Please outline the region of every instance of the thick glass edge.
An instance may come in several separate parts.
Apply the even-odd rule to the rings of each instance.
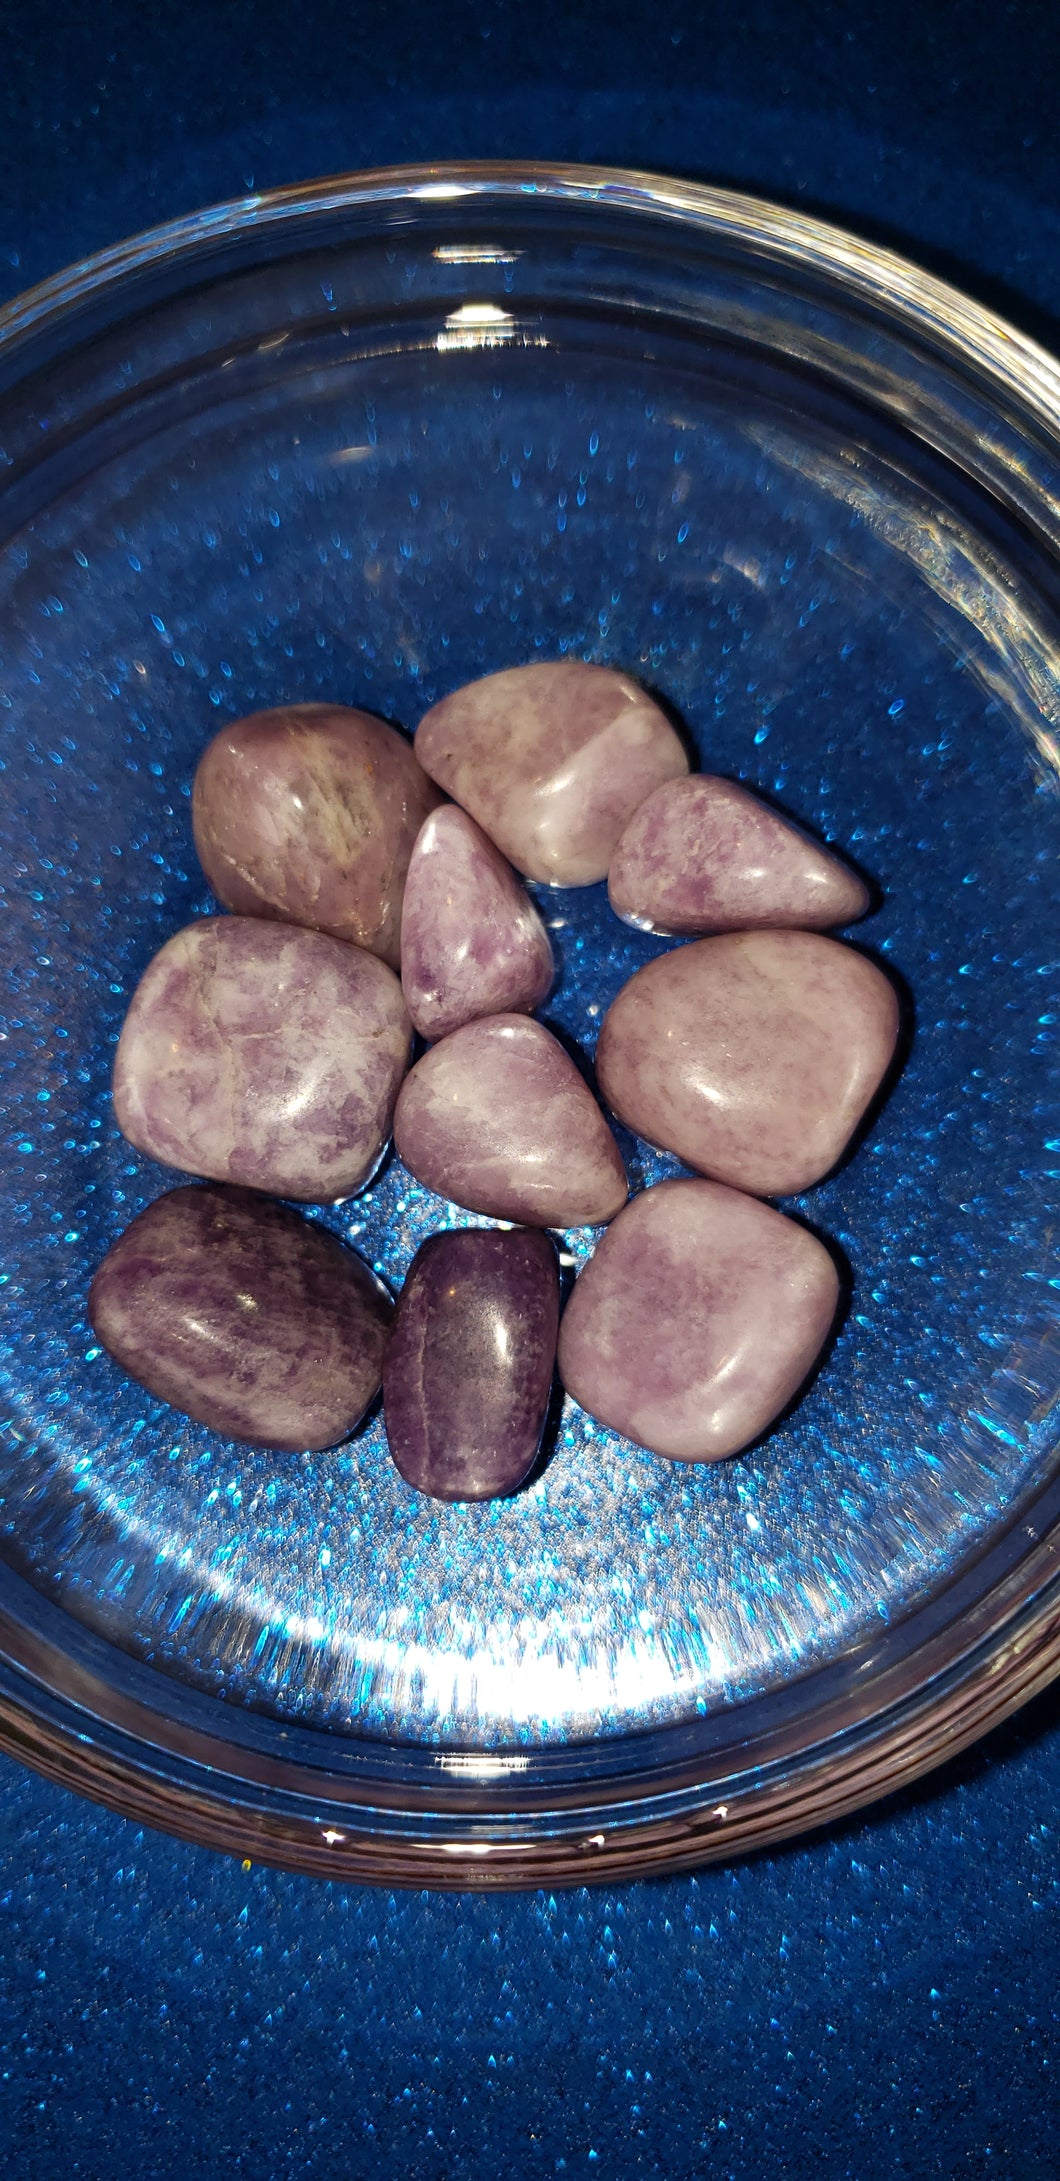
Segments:
[[[585,1811],[584,1822],[551,1832],[528,1812],[525,1829],[503,1838],[491,1833],[488,1813],[462,1827],[454,1812],[440,1812],[430,1830],[414,1836],[393,1825],[382,1831],[358,1823],[359,1810],[305,1797],[279,1808],[256,1804],[238,1782],[206,1772],[191,1784],[155,1762],[130,1763],[126,1752],[92,1742],[68,1710],[56,1720],[25,1709],[10,1686],[0,1688],[0,1749],[48,1778],[137,1822],[229,1854],[328,1879],[444,1890],[516,1890],[544,1886],[612,1883],[694,1867],[769,1847],[841,1819],[916,1780],[973,1743],[1048,1685],[1060,1664],[1060,1575],[1056,1574],[1032,1612],[1019,1618],[939,1691],[925,1690],[912,1708],[904,1706],[848,1747],[812,1749],[801,1762],[708,1794],[695,1803],[626,1805],[615,1811]]]
[[[642,171],[559,163],[463,162],[449,165],[395,167],[333,176],[235,199],[142,232],[52,276],[0,308],[0,348],[10,348],[84,302],[167,260],[175,266],[245,232],[296,223],[307,215],[373,207],[399,210],[444,201],[515,201],[535,196],[574,207],[597,203],[664,222],[675,221],[759,254],[829,275],[947,353],[978,364],[1031,410],[1053,433],[1060,433],[1060,363],[1008,321],[898,254],[770,200]]]

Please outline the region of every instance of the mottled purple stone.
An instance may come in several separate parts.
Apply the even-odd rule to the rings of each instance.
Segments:
[[[678,935],[767,927],[823,928],[849,923],[867,912],[869,892],[857,874],[737,783],[710,776],[695,776],[663,783],[634,813],[616,848],[608,874],[609,901],[618,916],[638,928]]]
[[[627,1199],[627,1178],[616,1143],[592,1095],[571,1059],[546,1029],[527,1017],[507,1014],[464,1025],[423,1056],[404,1081],[395,1113],[394,1134],[399,1154],[419,1182],[470,1210],[522,1224],[558,1228],[607,1222]]]
[[[328,1448],[344,1438],[360,1420],[379,1388],[392,1304],[368,1266],[334,1236],[289,1209],[246,1192],[208,1186],[180,1188],[148,1205],[112,1247],[92,1281],[87,1311],[97,1337],[117,1363],[151,1394],[224,1436],[285,1451]]]
[[[397,977],[376,956],[320,933],[238,917],[214,917],[188,926],[165,945],[144,972],[127,1013],[115,1060],[114,1105],[119,1127],[136,1148],[169,1166],[289,1197],[315,1201],[337,1200],[359,1189],[375,1168],[389,1133],[398,1087],[408,1062],[412,1033]]]
[[[408,869],[401,926],[401,975],[406,1004],[415,1026],[427,1040],[438,1040],[467,1021],[505,1011],[533,1011],[547,994],[555,972],[550,944],[539,915],[508,864],[474,821],[454,803],[433,811],[420,831]]]
[[[707,938],[670,950],[639,969],[621,990],[604,1020],[596,1051],[596,1074],[604,1100],[627,1127],[711,1177],[758,1195],[791,1195],[813,1184],[836,1163],[884,1076],[895,1049],[899,1013],[894,988],[878,968],[852,948],[813,932],[765,930]]]
[[[541,1231],[508,1232],[470,1229],[435,1234],[418,1249],[400,1297],[384,1367],[384,1415],[391,1456],[404,1479],[420,1491],[445,1501],[472,1501],[500,1497],[515,1490],[533,1465],[540,1443],[553,1377],[559,1309],[558,1275],[553,1247]]]
[[[306,704],[261,711],[223,727],[201,757],[193,786],[193,821],[196,845],[204,872],[224,905],[239,914],[277,919],[318,930],[368,949],[397,969],[402,896],[409,859],[421,823],[440,798],[416,760],[410,740],[387,724],[361,711],[328,704]]]
[[[683,745],[658,706],[626,675],[576,661],[543,662],[490,675],[455,692],[427,712],[416,734],[416,754],[425,771],[472,815],[518,870],[536,881],[563,886],[591,884],[605,877],[615,844],[635,808],[661,781],[688,772]]]
[[[679,1461],[708,1462],[732,1455],[755,1439],[785,1407],[809,1373],[834,1320],[839,1290],[836,1268],[822,1244],[804,1228],[751,1197],[712,1182],[680,1180],[661,1184],[638,1195],[610,1227],[579,1277],[564,1314],[559,1337],[559,1373],[569,1394],[594,1417],[654,1453]]]

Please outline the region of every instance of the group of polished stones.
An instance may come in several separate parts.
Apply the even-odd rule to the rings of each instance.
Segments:
[[[230,915],[196,921],[165,944],[138,983],[117,1048],[113,1096],[120,1129],[145,1154],[222,1186],[181,1186],[149,1205],[113,1247],[91,1285],[90,1319],[108,1352],[152,1393],[229,1437],[291,1451],[328,1447],[350,1434],[382,1386],[389,1451],[409,1483],[443,1500],[481,1499],[512,1492],[534,1465],[557,1364],[564,1387],[594,1418],[670,1459],[709,1462],[744,1448],[780,1413],[807,1375],[833,1323],[839,1289],[832,1257],[811,1233],[760,1200],[803,1190],[835,1165],[894,1053],[898,1014],[892,985],[862,954],[821,934],[864,914],[869,898],[858,876],[737,784],[689,772],[683,746],[661,710],[633,680],[600,667],[556,661],[495,674],[461,689],[427,712],[414,741],[363,712],[319,704],[264,711],[222,729],[199,762],[192,803],[202,868]],[[630,925],[687,939],[631,977],[605,1016],[596,1053],[597,1086],[616,1117],[704,1177],[663,1182],[632,1199],[616,1140],[577,1065],[533,1014],[555,976],[548,934],[517,873],[556,887],[608,882],[611,907]],[[395,1307],[369,1267],[324,1227],[271,1200],[341,1201],[369,1182],[391,1134],[410,1173],[443,1198],[510,1226],[445,1230],[419,1248]],[[607,1224],[560,1318],[556,1254],[546,1231]],[[413,1027],[432,1043],[408,1073]]]

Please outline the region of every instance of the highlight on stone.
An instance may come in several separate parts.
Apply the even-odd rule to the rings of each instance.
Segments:
[[[504,1496],[516,1490],[532,1467],[539,1449],[553,1380],[559,1312],[559,1284],[554,1246],[539,1229],[505,1230],[464,1228],[433,1235],[420,1246],[404,1282],[384,1365],[384,1416],[391,1458],[406,1481],[422,1492],[443,1500],[473,1501]]]
[[[625,1125],[706,1175],[760,1196],[795,1194],[822,1178],[839,1160],[893,1059],[899,1023],[896,990],[881,970],[852,947],[807,931],[758,930],[703,939],[673,949],[646,964],[624,985],[604,1019],[596,1052],[597,1077],[603,1099]]]
[[[380,1282],[360,1257],[332,1234],[282,1205],[241,1190],[186,1185],[152,1202],[117,1239],[94,1276],[88,1299],[89,1322],[108,1353],[148,1392],[226,1437],[283,1451],[323,1449],[335,1445],[354,1429],[379,1390],[392,1305]]]
[[[398,1155],[421,1183],[469,1210],[524,1224],[560,1228],[599,1224],[611,1219],[626,1200],[629,1186],[620,1153],[605,1119],[579,1071],[558,1041],[540,1024],[524,1016],[505,1014],[465,1025],[430,1049],[414,1066],[401,1087],[393,1124]]]

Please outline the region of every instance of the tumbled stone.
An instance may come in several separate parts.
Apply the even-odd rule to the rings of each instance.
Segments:
[[[114,1244],[93,1278],[87,1310],[96,1336],[116,1362],[151,1394],[226,1437],[287,1451],[329,1448],[352,1432],[378,1391],[393,1305],[365,1262],[327,1231],[286,1208],[244,1191],[205,1187],[180,1187],[149,1205]]]
[[[618,843],[608,873],[610,905],[623,920],[639,928],[674,935],[721,932],[756,927],[800,927],[821,929],[854,921],[869,908],[869,892],[856,873],[742,787],[729,780],[701,775],[665,782],[633,814]]]
[[[470,1210],[519,1223],[558,1228],[603,1222],[611,1218],[628,1196],[625,1172],[616,1143],[588,1087],[562,1046],[538,1023],[520,1015],[506,1014],[462,1026],[423,1056],[404,1081],[395,1113],[394,1132],[398,1153],[420,1183]]]
[[[531,1469],[539,1448],[553,1377],[559,1309],[558,1275],[553,1247],[543,1232],[465,1229],[432,1235],[417,1251],[401,1294],[384,1367],[384,1414],[390,1453],[403,1478],[420,1491],[445,1501],[476,1501],[513,1493]]]
[[[120,1129],[136,1147],[169,1167],[312,1202],[339,1199],[359,1189],[374,1169],[389,1135],[395,1098],[410,1055],[411,1029],[398,980],[378,957],[320,933],[224,915],[194,923],[175,935],[151,961],[133,996],[119,1040],[114,1071],[114,1108]]]
[[[532,1011],[547,994],[555,972],[550,943],[538,913],[506,861],[474,821],[454,803],[435,810],[422,826],[409,864],[401,926],[401,975],[406,1004],[416,1028],[429,1040],[441,1039],[464,1022],[504,1011]]]
[[[536,881],[563,886],[590,884],[604,878],[619,834],[640,802],[663,780],[688,772],[683,746],[661,710],[631,678],[608,669],[575,661],[558,661],[505,670],[461,688],[427,712],[416,734],[415,751],[424,770],[472,815],[518,870]]]
[[[663,1183],[638,1195],[618,1216],[578,1278],[562,1320],[559,1341],[559,1373],[569,1394],[595,1418],[656,1454],[687,1462],[715,1461],[745,1448],[778,1416],[808,1375],[834,1320],[839,1291],[836,1269],[825,1247],[806,1229],[752,1198],[714,1182],[683,1180]]]
[[[670,950],[644,966],[623,987],[604,1020],[596,1052],[596,1072],[603,1099],[627,1126],[711,1177],[762,1196],[795,1193],[821,1178],[837,1162],[882,1079],[895,1049],[899,1013],[894,988],[877,967],[849,946],[806,931],[757,931],[704,939]]]
[[[204,752],[195,775],[192,812],[196,846],[204,872],[224,906],[242,915],[273,918],[318,930],[368,949],[397,969],[402,896],[408,863],[419,828],[440,797],[421,769],[408,738],[371,714],[333,704],[302,704],[261,711],[223,727]]]

